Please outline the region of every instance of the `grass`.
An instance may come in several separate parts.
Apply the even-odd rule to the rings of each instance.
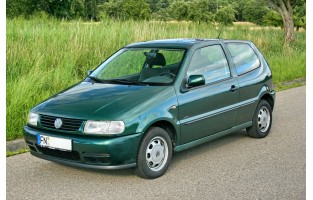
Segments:
[[[276,91],[277,92],[293,88],[298,87],[304,86],[306,84],[302,83],[293,83],[289,85],[282,85],[277,88]]]
[[[14,156],[15,155],[25,153],[30,151],[29,148],[22,148],[24,149],[20,149],[17,151],[6,151],[6,157]]]
[[[82,80],[86,75],[86,70],[94,68],[114,52],[125,45],[134,42],[156,39],[171,38],[216,38],[220,29],[206,24],[153,22],[120,21],[106,20],[100,23],[87,23],[79,21],[58,21],[54,19],[42,19],[36,18],[29,20],[19,19],[7,20],[6,57],[6,120],[7,130],[6,137],[8,141],[22,136],[22,127],[26,122],[27,114],[32,107],[54,94]],[[272,69],[274,83],[278,85],[282,82],[304,77],[306,73],[305,68],[306,49],[305,42],[306,32],[296,32],[297,41],[291,45],[284,45],[283,31],[278,29],[252,29],[246,26],[234,26],[232,27],[224,27],[220,37],[227,39],[241,39],[253,41],[264,55]]]

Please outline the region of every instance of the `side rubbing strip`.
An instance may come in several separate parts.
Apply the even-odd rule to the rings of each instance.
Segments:
[[[181,124],[188,125],[201,120],[206,119],[210,117],[230,111],[238,108],[241,107],[252,104],[253,103],[258,100],[258,98],[255,98],[251,99],[235,104],[232,105],[227,107],[215,110],[192,117],[181,120]]]

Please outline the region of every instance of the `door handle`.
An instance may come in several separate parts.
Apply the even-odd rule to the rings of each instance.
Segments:
[[[239,89],[239,87],[235,85],[232,85],[230,89],[231,92],[234,92]]]

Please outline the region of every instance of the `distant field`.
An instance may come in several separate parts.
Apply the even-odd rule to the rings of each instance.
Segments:
[[[7,20],[6,57],[6,110],[7,140],[11,140],[22,136],[22,128],[25,123],[29,109],[53,94],[82,80],[86,75],[86,70],[94,68],[110,55],[120,48],[129,43],[154,39],[173,38],[216,38],[219,30],[215,27],[204,24],[187,23],[145,22],[138,22],[130,21],[122,22],[109,20],[99,23],[87,23],[78,21],[72,22],[63,22],[54,20],[40,19],[25,20],[20,19]],[[283,31],[279,29],[258,28],[251,29],[247,26],[224,27],[220,38],[249,40],[253,41],[263,54],[272,68],[274,83],[279,85],[280,82],[291,80],[305,76],[306,47],[305,43],[306,31],[296,33],[297,42],[289,46],[284,45]]]

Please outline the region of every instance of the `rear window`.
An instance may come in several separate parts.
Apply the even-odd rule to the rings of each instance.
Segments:
[[[235,65],[238,76],[253,70],[259,67],[260,66],[260,62],[256,54],[250,45],[245,43],[226,43],[227,46],[229,50]]]

